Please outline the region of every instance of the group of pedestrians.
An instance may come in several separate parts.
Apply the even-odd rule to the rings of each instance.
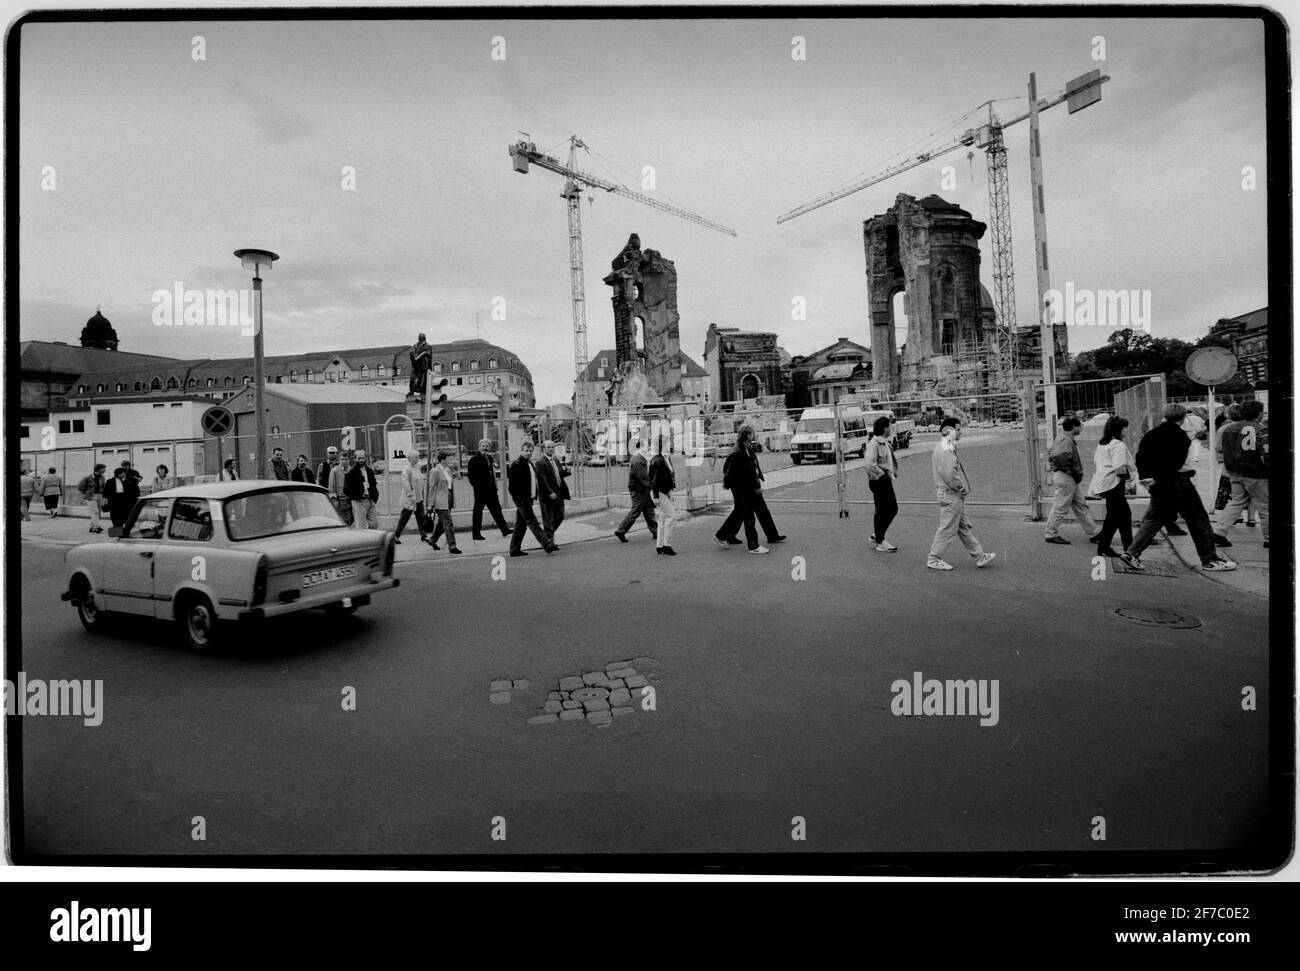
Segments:
[[[1223,531],[1235,522],[1237,514],[1253,496],[1267,514],[1266,436],[1259,431],[1258,422],[1235,422],[1220,429],[1221,439],[1232,443],[1224,447],[1225,470],[1236,477],[1234,495],[1241,503],[1220,515],[1220,532],[1216,535],[1194,482],[1191,449],[1198,426],[1188,426],[1186,406],[1173,402],[1165,408],[1162,423],[1144,435],[1134,456],[1126,441],[1128,420],[1115,415],[1107,420],[1094,457],[1094,474],[1086,493],[1082,487],[1083,469],[1076,440],[1082,427],[1078,417],[1066,417],[1048,455],[1054,483],[1053,504],[1046,523],[1045,541],[1057,545],[1070,545],[1059,531],[1066,514],[1071,512],[1100,555],[1117,557],[1133,570],[1146,569],[1140,557],[1162,528],[1177,536],[1176,518],[1181,517],[1187,524],[1203,569],[1212,572],[1233,571],[1237,564],[1217,553],[1216,546],[1231,546]],[[1147,511],[1134,534],[1128,498],[1136,493],[1139,482],[1148,490],[1150,499]],[[1085,496],[1100,496],[1106,503],[1106,513],[1100,528],[1092,518]],[[1251,401],[1251,417],[1257,420],[1264,406]],[[1111,544],[1118,533],[1123,549],[1117,552]],[[1243,442],[1252,443],[1249,450],[1240,447]]]

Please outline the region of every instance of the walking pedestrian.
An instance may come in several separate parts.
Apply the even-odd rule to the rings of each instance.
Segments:
[[[99,463],[94,466],[93,471],[82,479],[78,486],[79,493],[87,507],[91,524],[89,529],[90,533],[103,533],[101,522],[103,495],[106,467],[103,463]]]
[[[233,458],[226,458],[219,476],[220,481],[236,481],[240,478],[235,469],[235,459]]]
[[[658,528],[656,536],[656,553],[671,556],[677,555],[671,544],[673,531],[678,519],[678,515],[672,501],[671,494],[675,486],[675,474],[670,458],[664,455],[662,448],[662,436],[660,436],[657,455],[649,462],[648,473],[652,501],[658,514]]]
[[[1187,523],[1203,569],[1210,571],[1226,571],[1235,569],[1237,564],[1217,555],[1211,524],[1192,480],[1194,473],[1187,461],[1191,443],[1182,426],[1187,411],[1181,403],[1169,403],[1164,410],[1164,422],[1144,435],[1139,445],[1135,462],[1142,483],[1150,492],[1150,504],[1131,545],[1120,555],[1121,560],[1132,569],[1144,570],[1140,557],[1159,530],[1177,512]]]
[[[555,456],[555,442],[549,441],[542,444],[542,455],[534,462],[539,481],[539,493],[538,502],[542,522],[553,538],[564,518],[565,512],[564,502],[571,497],[564,479],[570,474],[563,470]]]
[[[497,477],[490,451],[492,444],[489,439],[481,439],[478,444],[478,450],[470,459],[468,465],[468,478],[474,494],[472,514],[472,539],[481,541],[485,539],[481,532],[483,513],[485,507],[491,515],[496,526],[504,537],[512,534],[504,519],[497,491]]]
[[[414,515],[421,542],[427,541],[428,533],[426,529],[427,516],[424,503],[426,487],[425,477],[420,468],[421,457],[415,448],[407,453],[407,465],[403,468],[401,478],[402,490],[402,506],[395,532],[395,542],[400,544],[400,538],[409,519]]]
[[[436,518],[432,534],[428,541],[434,549],[439,549],[437,541],[442,532],[446,533],[449,553],[460,555],[461,552],[456,544],[455,532],[451,512],[451,500],[452,477],[446,463],[448,452],[438,451],[435,463],[430,469],[429,490],[429,497],[432,513]]]
[[[168,466],[164,465],[158,465],[155,471],[155,477],[152,484],[151,492],[155,493],[175,487],[175,479],[170,473]]]
[[[1072,512],[1091,543],[1097,538],[1099,531],[1090,514],[1087,501],[1079,487],[1083,476],[1083,467],[1076,441],[1083,424],[1076,416],[1070,416],[1061,421],[1060,432],[1048,452],[1048,462],[1051,469],[1054,488],[1054,500],[1045,526],[1045,542],[1059,545],[1070,545],[1070,541],[1059,535],[1059,528],[1067,512]]]
[[[129,468],[124,466],[115,470],[114,477],[105,483],[104,492],[108,505],[112,527],[120,527],[124,525],[132,510],[138,497],[138,486],[132,482]]]
[[[754,429],[749,425],[743,425],[738,434],[735,448],[724,464],[724,487],[732,490],[735,507],[715,536],[721,546],[737,545],[741,524],[745,524],[747,544],[751,553],[764,554],[768,552],[767,547],[758,546],[756,534],[751,543],[748,522],[751,515],[762,529],[769,544],[784,542],[788,537],[778,532],[762,493],[763,473],[753,443]]]
[[[42,482],[41,490],[45,508],[50,518],[56,518],[63,489],[63,481],[55,467],[50,467]]]
[[[1232,546],[1226,535],[1227,530],[1237,523],[1239,515],[1248,516],[1251,505],[1258,514],[1264,549],[1269,545],[1269,500],[1268,435],[1267,426],[1260,421],[1265,407],[1258,401],[1248,401],[1240,406],[1240,419],[1224,426],[1221,438],[1223,467],[1229,478],[1231,490],[1230,500],[1218,517],[1214,538],[1216,545],[1225,547]]]
[[[37,480],[32,470],[24,467],[21,471],[19,479],[19,493],[21,514],[19,518],[23,521],[31,521],[30,506],[37,492]]]
[[[516,506],[516,519],[509,546],[510,556],[528,556],[522,549],[522,543],[525,532],[530,530],[547,553],[553,553],[558,548],[537,518],[533,508],[538,492],[537,474],[532,459],[534,447],[532,442],[525,441],[522,445],[520,454],[507,468],[508,490]]]
[[[891,419],[887,416],[879,416],[873,424],[873,434],[865,449],[866,469],[868,485],[874,500],[875,508],[873,524],[874,531],[870,538],[877,552],[897,552],[897,547],[886,540],[886,532],[897,515],[899,509],[895,493],[894,482],[898,475],[899,465],[890,443]]]
[[[973,532],[973,526],[965,511],[965,502],[972,495],[971,483],[962,465],[956,446],[962,434],[961,422],[957,418],[950,416],[942,419],[940,426],[941,437],[932,454],[932,469],[940,510],[940,519],[926,563],[927,568],[943,571],[955,569],[941,557],[955,537],[975,559],[977,567],[982,568],[994,560],[997,554],[985,552]]]
[[[626,534],[639,517],[644,517],[651,535],[657,540],[657,532],[658,528],[653,509],[653,502],[650,495],[649,463],[644,453],[647,443],[639,438],[634,441],[629,468],[628,488],[631,500],[631,508],[613,534],[623,543],[627,543]]]
[[[1127,495],[1136,491],[1138,473],[1133,457],[1124,440],[1129,421],[1121,417],[1112,415],[1106,422],[1094,456],[1094,475],[1090,483],[1089,494],[1102,497],[1106,504],[1105,516],[1097,539],[1098,553],[1104,556],[1116,557],[1120,555],[1109,545],[1118,530],[1123,549],[1132,543],[1132,520]]]
[[[368,464],[365,451],[359,449],[354,452],[353,463],[344,476],[343,490],[352,507],[352,527],[360,529],[378,529],[378,519],[376,505],[378,498],[378,488],[375,474]]]
[[[283,449],[280,447],[274,447],[269,466],[269,473],[268,477],[277,480],[286,481],[290,481],[290,470],[283,457]]]
[[[309,462],[308,458],[305,454],[300,454],[297,459],[295,467],[291,470],[290,477],[292,481],[303,482],[311,484],[315,484],[317,480],[315,474],[311,468]]]

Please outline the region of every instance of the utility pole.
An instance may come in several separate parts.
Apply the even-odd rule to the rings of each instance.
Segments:
[[[1030,164],[1039,316],[1047,441],[1053,440],[1056,432],[1057,405],[1056,398],[1056,371],[1054,330],[1051,311],[1046,297],[1051,288],[1048,259],[1038,103],[1035,73],[1031,73],[1028,82],[1030,136]]]

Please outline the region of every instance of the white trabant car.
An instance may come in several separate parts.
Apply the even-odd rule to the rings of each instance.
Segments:
[[[180,487],[141,497],[123,528],[110,530],[111,541],[82,544],[67,552],[68,586],[61,598],[74,604],[82,624],[89,630],[99,629],[109,613],[175,620],[186,643],[198,652],[214,648],[226,620],[255,620],[317,607],[344,616],[369,603],[370,595],[399,585],[393,574],[395,547],[392,532],[351,528],[342,521],[323,488],[309,484],[270,480],[247,480]]]

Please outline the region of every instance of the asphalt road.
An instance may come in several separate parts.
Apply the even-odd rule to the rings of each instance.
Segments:
[[[30,678],[104,679],[104,721],[98,728],[61,716],[23,719],[26,846],[39,854],[111,854],[571,852],[1224,849],[1250,840],[1265,820],[1268,703],[1266,604],[1182,570],[1172,577],[1117,575],[1094,581],[1085,546],[1049,547],[1019,513],[977,512],[977,533],[1000,560],[984,571],[954,550],[948,575],[924,569],[934,511],[908,506],[890,535],[903,552],[879,555],[864,546],[865,510],[839,521],[822,507],[777,507],[790,541],[763,557],[712,545],[717,516],[701,515],[680,528],[676,558],[656,557],[643,530],[624,546],[607,539],[506,562],[506,579],[491,580],[492,559],[472,557],[402,567],[403,584],[338,626],[314,612],[276,621],[215,657],[187,653],[164,624],[124,624],[107,635],[89,635],[61,601],[62,551],[25,543],[22,549],[22,667]],[[583,722],[528,726],[558,679],[632,658],[656,688],[657,711],[639,710],[602,728]],[[972,715],[901,717],[891,714],[891,684],[919,670],[927,677],[999,681],[998,723],[984,728]],[[1114,614],[1123,605],[1155,605],[1195,615],[1199,630],[1141,627]],[[490,680],[528,679],[508,704],[489,704]],[[1241,711],[1244,685],[1258,690],[1258,711]],[[807,819],[807,842],[791,841],[793,816]],[[1106,843],[1089,839],[1097,814],[1107,819]],[[191,840],[193,816],[206,818],[207,841]],[[497,816],[506,818],[506,841],[491,839]],[[355,688],[357,710],[342,710],[342,693]]]

